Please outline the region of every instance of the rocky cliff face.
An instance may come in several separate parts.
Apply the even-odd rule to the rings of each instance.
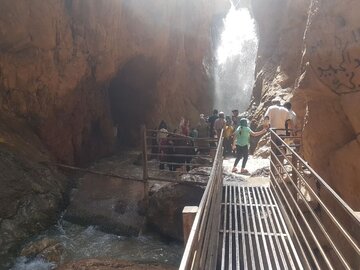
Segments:
[[[261,119],[266,107],[270,105],[274,100],[292,100],[294,111],[298,113],[299,124],[303,131],[304,157],[320,174],[345,200],[352,207],[356,210],[360,210],[360,200],[358,195],[360,191],[360,167],[359,158],[360,154],[359,121],[359,66],[357,54],[360,49],[359,22],[355,10],[359,8],[360,4],[354,1],[297,1],[277,0],[269,1],[269,8],[265,5],[260,5],[259,1],[253,0],[254,14],[259,24],[260,43],[257,80],[254,92],[253,109],[255,122]],[[268,10],[279,11],[280,15],[273,18]]]
[[[55,223],[60,213],[64,200],[64,196],[66,185],[65,177],[55,170],[44,165],[40,162],[50,161],[49,157],[50,153],[43,146],[40,140],[33,133],[24,121],[16,121],[13,119],[9,119],[1,115],[0,128],[0,234],[0,268],[2,269],[9,255],[13,253],[20,242],[50,225]]]
[[[175,126],[181,114],[195,121],[199,111],[208,111],[212,102],[207,66],[211,44],[210,26],[214,14],[223,12],[224,1],[182,1],[121,1],[115,0],[105,1],[59,0],[48,2],[23,0],[14,2],[3,1],[0,13],[0,111],[18,118],[26,119],[53,154],[59,159],[70,163],[87,161],[109,152],[113,142],[113,124],[119,124],[119,130],[129,130],[125,134],[124,139],[135,137],[131,131],[137,132],[140,124],[144,122],[152,126],[158,124],[159,120],[164,119]]]
[[[360,61],[358,56],[360,51],[360,39],[359,18],[353,11],[360,8],[360,3],[353,1],[324,1],[318,2],[314,1],[309,12],[309,19],[305,34],[305,45],[301,68],[302,72],[296,90],[294,100],[305,100],[306,110],[304,129],[304,153],[308,160],[343,198],[356,210],[360,210],[360,164],[359,160],[360,154],[360,120],[359,116],[360,110]]]
[[[0,180],[2,188],[0,200],[0,237],[1,252],[5,253],[21,240],[41,229],[54,220],[61,203],[65,186],[63,177],[53,170],[39,164],[40,161],[48,161],[50,155],[65,163],[85,163],[112,151],[114,143],[113,125],[118,125],[121,137],[127,144],[136,141],[140,124],[145,123],[152,127],[157,126],[162,118],[175,127],[181,115],[195,121],[200,112],[208,112],[212,105],[211,81],[209,75],[211,43],[211,25],[216,14],[223,14],[227,4],[226,0],[208,1],[187,1],[165,0],[158,1],[82,0],[20,1],[0,1],[0,149],[2,173]]]

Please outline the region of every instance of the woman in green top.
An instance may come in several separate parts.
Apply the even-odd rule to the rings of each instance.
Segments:
[[[248,173],[248,172],[245,168],[248,158],[248,151],[250,139],[250,135],[253,136],[259,136],[265,134],[267,130],[263,129],[262,131],[256,132],[252,131],[248,126],[248,120],[244,118],[243,117],[240,121],[240,125],[239,126],[234,133],[234,140],[232,145],[232,149],[235,150],[236,148],[236,157],[234,165],[232,172],[237,172],[237,168],[236,167],[238,164],[241,158],[243,158],[242,164],[241,173]]]

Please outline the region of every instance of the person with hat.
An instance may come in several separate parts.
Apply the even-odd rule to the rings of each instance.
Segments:
[[[233,172],[237,172],[237,166],[242,157],[243,158],[242,165],[240,173],[242,173],[247,174],[248,172],[245,168],[248,158],[249,153],[248,152],[250,141],[250,136],[260,136],[266,133],[267,129],[263,128],[263,130],[256,132],[252,131],[248,126],[248,119],[244,118],[241,118],[239,122],[239,126],[234,133],[234,140],[232,146],[233,150],[237,149],[236,150],[236,157],[232,171]]]

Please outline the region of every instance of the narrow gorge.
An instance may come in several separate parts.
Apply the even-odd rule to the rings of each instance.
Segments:
[[[160,250],[164,258],[133,265],[134,258],[130,255],[124,262],[104,261],[79,262],[86,269],[175,269],[182,251],[181,206],[199,204],[204,186],[154,185],[150,191],[150,211],[143,206],[144,191],[142,186],[103,177],[76,173],[56,167],[55,163],[132,176],[141,176],[140,129],[142,124],[157,129],[161,119],[175,129],[183,115],[195,127],[201,114],[210,115],[215,107],[229,114],[236,107],[250,120],[253,128],[260,127],[266,110],[271,105],[291,101],[302,137],[302,156],[355,212],[360,212],[360,22],[358,15],[360,3],[354,0],[183,0],[48,0],[0,0],[0,185],[0,269],[11,269],[29,242],[58,226],[81,243],[90,235],[96,242],[114,243],[118,238],[141,233],[144,228],[144,217],[146,211],[149,230],[156,233],[150,245],[145,238],[127,239],[129,247],[145,246],[143,252],[155,257],[154,250]],[[263,137],[259,144],[253,140],[252,149],[256,155],[268,158],[268,143]],[[221,62],[222,34],[236,53]],[[53,249],[52,254],[61,254],[59,246],[51,240],[49,244]],[[227,20],[232,22],[231,31],[224,33]],[[74,269],[71,263],[58,269]],[[54,263],[43,269],[56,269]],[[67,220],[64,224],[57,224],[63,217]],[[122,251],[115,250],[113,256],[117,257]],[[73,261],[85,259],[74,256]]]

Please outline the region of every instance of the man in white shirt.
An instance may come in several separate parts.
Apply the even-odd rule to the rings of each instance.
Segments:
[[[264,116],[264,119],[269,121],[270,127],[270,128],[275,129],[282,129],[275,132],[281,137],[286,136],[286,129],[285,124],[290,118],[291,117],[288,109],[282,106],[276,105],[271,105],[267,110]],[[280,150],[278,149],[283,149],[282,146],[282,141],[276,137],[274,142],[278,148],[274,148],[274,153],[279,159],[281,163],[283,163],[284,157]]]
[[[264,116],[264,118],[269,120],[270,128],[277,129],[285,129],[285,123],[289,118],[290,120],[289,110],[284,107],[277,105],[271,105],[267,110]],[[276,134],[282,135],[286,135],[286,134],[285,130],[279,130]]]

